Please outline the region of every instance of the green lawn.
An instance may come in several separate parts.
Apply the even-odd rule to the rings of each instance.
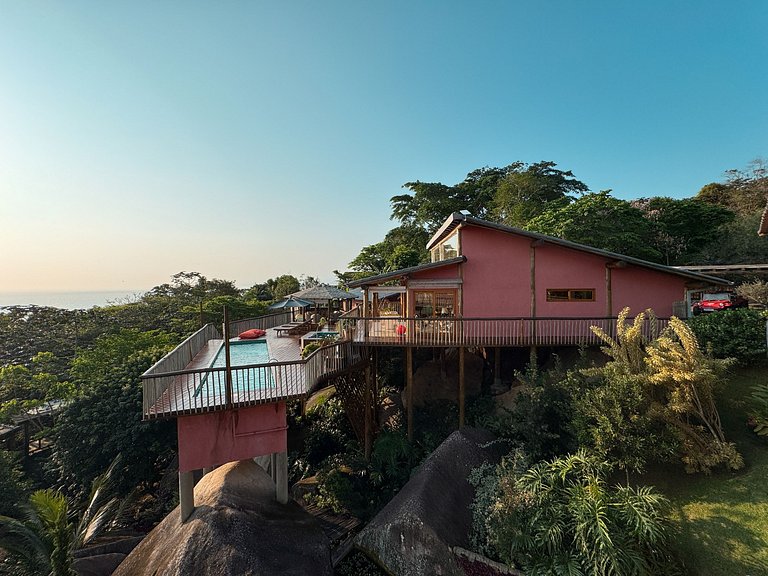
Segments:
[[[736,443],[745,460],[745,468],[737,472],[721,472],[709,476],[687,475],[681,470],[664,470],[649,474],[647,480],[670,498],[674,511],[673,516],[678,532],[677,546],[691,576],[749,576],[768,575],[768,442],[755,436],[746,426],[747,399],[752,385],[758,382],[768,382],[768,362],[763,361],[744,368],[733,368],[731,380],[718,405],[727,439]]]

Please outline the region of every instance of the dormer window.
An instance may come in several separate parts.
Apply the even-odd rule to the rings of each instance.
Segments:
[[[459,256],[458,243],[459,238],[458,231],[456,231],[449,236],[442,242],[436,246],[431,251],[431,261],[436,262],[449,259],[454,258]]]

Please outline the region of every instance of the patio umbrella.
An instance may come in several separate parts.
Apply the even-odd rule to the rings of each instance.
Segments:
[[[312,302],[291,296],[288,296],[283,300],[273,304],[268,307],[270,309],[285,309],[290,308],[292,312],[291,317],[293,319],[295,319],[295,313],[294,308],[305,308],[313,305]]]
[[[308,307],[313,305],[313,302],[305,300],[291,296],[289,296],[283,300],[275,303],[267,307],[270,309],[299,308],[303,308]]]

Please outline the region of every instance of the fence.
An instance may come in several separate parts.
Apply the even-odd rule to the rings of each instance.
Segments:
[[[227,378],[227,368],[213,368],[167,372],[162,373],[149,371],[142,376],[144,395],[144,418],[149,419],[185,414],[191,414],[271,402],[304,396],[321,381],[349,368],[360,361],[353,348],[352,342],[339,342],[320,348],[304,360],[230,367],[231,380]]]
[[[597,345],[603,342],[592,332],[591,327],[596,326],[611,336],[616,334],[616,318],[403,318],[373,317],[363,318],[350,316],[342,319],[339,326],[343,336],[355,342],[373,345],[408,346],[498,346],[511,347],[522,346]],[[658,319],[655,326],[651,322],[644,324],[645,336],[651,338],[668,324],[668,319]]]

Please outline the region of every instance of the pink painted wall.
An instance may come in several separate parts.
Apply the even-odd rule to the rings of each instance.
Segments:
[[[617,315],[624,307],[629,306],[633,315],[651,307],[658,317],[667,317],[673,315],[672,302],[684,300],[686,287],[684,278],[653,270],[631,266],[624,268],[612,269],[613,315]]]
[[[463,265],[462,301],[464,317],[530,317],[530,238],[475,226],[466,226],[460,229],[462,254],[468,259]],[[541,317],[605,317],[607,313],[605,274],[605,266],[611,259],[554,244],[542,243],[536,246],[536,316]],[[660,316],[672,315],[672,302],[685,299],[685,279],[675,275],[631,265],[612,270],[612,317],[626,306],[637,312],[650,307]],[[595,300],[588,302],[546,302],[546,289],[595,289]],[[420,279],[455,278],[459,275],[452,267],[424,272],[414,276]]]
[[[459,271],[458,264],[449,266],[415,273],[410,277],[415,280],[430,279],[443,279],[454,280],[459,278]]]
[[[179,471],[184,472],[274,453],[287,451],[287,426],[285,402],[279,402],[232,410],[185,416],[179,416],[177,420],[179,449]]]
[[[536,247],[536,314],[540,317],[606,317],[605,267],[606,258],[552,244],[543,244]],[[546,289],[582,289],[595,289],[595,301],[573,302],[546,302]]]
[[[526,317],[530,315],[530,297],[529,252],[530,240],[498,231],[471,226],[460,229],[462,254],[468,258],[463,265],[463,317]]]

